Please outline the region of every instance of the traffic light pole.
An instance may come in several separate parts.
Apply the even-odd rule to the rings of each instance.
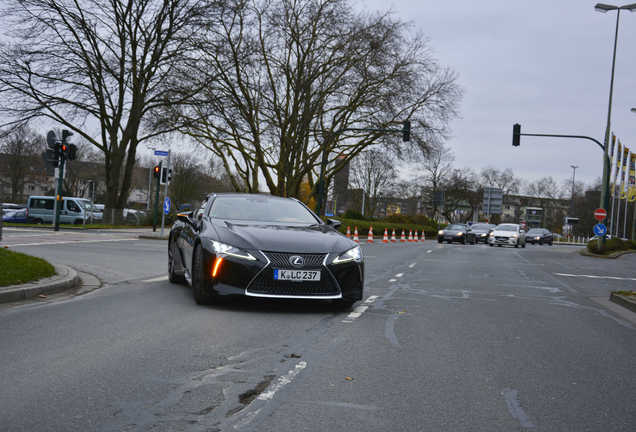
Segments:
[[[165,187],[164,198],[168,196],[168,187],[169,183],[168,179],[171,165],[171,150],[168,150],[167,165],[166,172]],[[160,236],[163,237],[164,233],[165,219],[165,215],[166,213],[162,205],[162,214],[161,229]],[[162,169],[161,175],[163,175],[163,171]]]
[[[61,157],[59,166],[57,187],[56,188],[55,210],[54,231],[59,231],[60,215],[61,207],[63,204],[62,189],[63,191],[63,181],[65,161],[64,157]]]
[[[156,232],[158,212],[159,188],[160,190],[160,177],[157,177],[156,182],[156,188],[155,199],[153,217],[153,232]]]

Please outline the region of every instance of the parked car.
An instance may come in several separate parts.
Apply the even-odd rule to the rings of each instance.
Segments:
[[[526,234],[526,242],[533,244],[537,244],[541,245],[546,244],[552,245],[554,240],[552,232],[544,228],[531,228]]]
[[[467,230],[466,236],[467,238],[467,243],[474,244],[482,242],[485,244],[488,242],[488,236],[492,230],[496,225],[492,224],[482,223],[477,223],[470,226]]]
[[[525,248],[526,242],[525,231],[521,228],[519,224],[504,223],[497,225],[489,235],[488,242],[490,246],[498,245],[496,246],[509,245],[517,248],[521,246]]]
[[[467,230],[465,224],[451,224],[438,232],[438,243],[445,241],[449,243],[458,242],[466,244],[466,236]]]
[[[92,223],[101,223],[103,220],[103,210],[99,210],[94,204],[92,204],[90,200],[86,199],[80,199],[81,204],[82,203],[87,215],[87,221],[90,221]]]
[[[55,216],[55,196],[29,196],[27,203],[28,216],[30,217],[33,223],[53,223]],[[62,206],[60,209],[60,224],[82,224],[87,215],[82,202],[83,198],[73,197],[63,197]]]
[[[4,212],[6,212],[10,210],[18,210],[26,208],[26,205],[23,205],[11,203],[2,203],[1,205]]]
[[[25,207],[21,209],[17,209],[3,210],[3,214],[2,219],[3,222],[20,223],[29,223],[30,219],[28,215],[28,211]]]

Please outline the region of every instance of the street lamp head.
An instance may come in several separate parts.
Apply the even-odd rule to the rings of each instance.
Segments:
[[[631,110],[629,111],[636,113],[636,108],[631,108]]]
[[[615,10],[619,8],[616,6],[601,3],[597,3],[595,6],[595,10],[599,12],[605,13],[611,10]]]
[[[632,3],[632,4],[625,5],[620,7],[620,9],[627,10],[631,11],[629,12],[634,12],[636,9],[636,3]]]

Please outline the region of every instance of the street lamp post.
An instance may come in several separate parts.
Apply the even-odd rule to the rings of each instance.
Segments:
[[[615,33],[612,62],[609,97],[607,121],[604,142],[603,167],[603,174],[600,207],[607,209],[609,206],[609,179],[610,163],[608,151],[610,138],[611,116],[612,103],[615,68],[616,53],[620,14],[620,10],[628,10],[632,13],[636,8],[636,3],[621,6],[617,6],[600,3],[595,5],[595,10],[605,13],[615,9],[617,12]]]
[[[573,170],[572,184],[571,199],[571,210],[573,213],[574,209],[574,205],[575,187],[575,174],[576,170],[579,166],[574,165],[570,165]]]
[[[633,205],[632,212],[633,212],[632,216],[632,220],[631,239],[636,242],[636,201]],[[636,113],[636,107],[632,107],[630,111],[634,113]]]

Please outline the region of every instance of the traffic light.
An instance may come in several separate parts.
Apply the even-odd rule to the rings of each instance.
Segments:
[[[168,169],[168,173],[167,177],[168,183],[170,183],[172,178],[172,168],[170,168]]]
[[[520,133],[521,125],[519,124],[514,124],[513,127],[513,134],[512,145],[516,147],[520,145]]]
[[[60,151],[62,156],[62,160],[68,160],[69,158],[69,145],[65,144],[67,143],[62,143],[60,147]]]
[[[68,160],[75,160],[77,157],[77,147],[75,144],[71,144],[69,145],[68,156]]]
[[[160,178],[161,170],[161,161],[159,164],[154,166],[153,169],[153,176],[158,179]]]
[[[410,140],[411,122],[407,120],[403,121],[402,137],[402,141],[405,142],[411,141]]]

